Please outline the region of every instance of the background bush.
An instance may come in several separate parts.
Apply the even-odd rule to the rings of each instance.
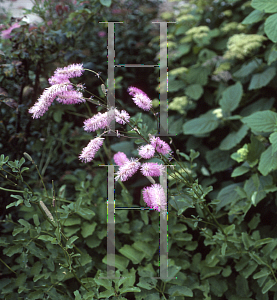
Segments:
[[[0,244],[3,250],[0,299],[186,299],[277,299],[276,280],[277,241],[275,220],[276,214],[276,109],[275,98],[276,66],[276,38],[275,29],[277,7],[269,1],[200,1],[178,2],[173,13],[162,13],[163,20],[177,22],[168,26],[168,65],[169,131],[173,136],[164,140],[171,142],[175,157],[190,175],[190,187],[175,173],[183,171],[179,165],[168,176],[168,260],[169,279],[151,279],[158,275],[159,259],[159,213],[149,210],[116,210],[116,274],[125,278],[112,280],[99,278],[105,276],[107,247],[107,221],[106,216],[107,170],[98,164],[112,164],[113,153],[124,150],[128,157],[138,155],[133,139],[106,138],[104,149],[91,164],[79,163],[78,154],[92,136],[82,130],[83,121],[102,109],[89,104],[77,106],[54,104],[42,118],[34,121],[27,112],[48,84],[47,80],[57,67],[83,62],[86,67],[98,72],[106,81],[106,46],[105,27],[98,21],[113,20],[116,14],[129,26],[116,25],[116,63],[157,63],[159,52],[158,33],[150,23],[157,15],[158,2],[113,2],[109,7],[109,1],[62,2],[58,8],[45,0],[45,7],[32,9],[46,21],[35,28],[22,22],[21,27],[13,30],[14,37],[0,44],[5,55],[1,55],[1,146],[1,231]],[[117,72],[117,96],[121,105],[128,102],[128,112],[137,119],[137,125],[146,136],[155,125],[154,120],[130,103],[125,90],[132,84],[142,88],[153,99],[158,97],[158,69],[142,72],[140,68],[120,68]],[[124,183],[115,183],[116,207],[145,206],[141,198],[141,188],[149,183],[138,175]],[[77,82],[85,83],[88,90],[97,95],[101,94],[99,78],[86,72]],[[48,218],[38,201],[43,201],[53,214],[54,222]],[[23,158],[23,152],[30,153],[32,162]],[[49,16],[53,16],[52,24],[47,24]],[[6,20],[6,27],[10,26],[12,21]],[[56,201],[52,208],[53,197]]]

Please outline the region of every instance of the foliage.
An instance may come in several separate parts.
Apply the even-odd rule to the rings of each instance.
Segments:
[[[189,4],[180,2],[175,13],[165,13],[161,16],[169,22],[176,17],[176,24],[168,24],[169,70],[169,130],[175,159],[168,171],[168,279],[157,279],[159,263],[159,213],[149,210],[115,210],[116,237],[115,238],[117,279],[105,279],[107,266],[107,208],[106,204],[107,184],[107,170],[98,164],[112,163],[112,152],[124,151],[129,157],[137,155],[133,140],[111,138],[94,162],[85,168],[75,161],[82,147],[81,141],[90,137],[82,132],[72,116],[91,116],[92,111],[84,113],[81,108],[53,105],[36,129],[30,124],[30,136],[26,136],[26,147],[18,146],[16,159],[10,159],[6,154],[14,151],[7,141],[16,133],[14,122],[16,114],[2,107],[4,131],[0,137],[6,153],[0,156],[1,178],[1,191],[12,195],[6,208],[8,213],[2,221],[1,247],[3,247],[0,299],[118,299],[258,299],[277,299],[276,271],[277,267],[276,204],[276,155],[277,151],[276,126],[277,117],[275,100],[276,60],[275,3],[269,0],[247,2],[238,0],[214,1],[191,0]],[[36,42],[43,44],[40,40],[49,34],[45,49],[36,56],[36,46],[24,57],[19,57],[27,66],[21,71],[25,76],[18,76],[16,66],[10,53],[5,71],[9,76],[1,75],[10,97],[18,97],[13,87],[14,81],[24,89],[23,78],[29,82],[33,71],[32,88],[38,81],[33,98],[33,103],[46,85],[39,82],[32,60],[43,58],[42,66],[45,80],[50,76],[45,62],[53,55],[58,66],[86,58],[76,52],[69,59],[63,60],[63,42],[58,43],[50,38],[53,31],[47,31],[42,35],[38,29]],[[146,182],[136,177],[125,184],[119,182],[115,187],[116,207],[139,207],[144,205],[139,192]],[[61,26],[61,34],[76,31],[67,27],[86,28],[79,20],[92,9],[91,3],[77,10],[64,19],[64,23],[54,22],[54,26]],[[144,137],[156,129],[156,122],[146,113],[139,113],[130,106],[136,126]],[[29,26],[23,24],[15,30],[20,55],[25,53],[23,42]],[[42,150],[49,155],[43,167],[35,165],[42,159]],[[63,180],[53,183],[53,179],[61,177],[62,169],[64,173]],[[122,57],[125,42],[131,43],[122,37]],[[130,127],[129,136],[138,137]],[[43,177],[45,169],[49,170],[48,179]],[[124,86],[130,84],[124,73]],[[93,57],[96,63],[104,54]],[[44,209],[40,201],[46,205],[51,214]],[[107,1],[100,1],[102,6],[109,5]],[[75,38],[88,37],[88,32]],[[135,55],[127,57],[132,63]],[[21,100],[25,105],[25,112],[29,103]],[[77,49],[75,44],[69,52]],[[61,119],[66,114],[66,121]]]

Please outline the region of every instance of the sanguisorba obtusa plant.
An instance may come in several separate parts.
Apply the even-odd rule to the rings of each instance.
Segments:
[[[116,182],[117,180],[126,181],[131,177],[140,169],[142,175],[148,178],[152,185],[143,188],[142,193],[143,199],[147,206],[158,211],[166,211],[167,205],[167,200],[162,185],[156,182],[153,178],[161,175],[161,172],[165,171],[164,165],[151,162],[140,162],[144,159],[147,160],[156,157],[163,161],[165,165],[169,165],[170,174],[176,181],[176,183],[181,181],[186,187],[186,191],[194,200],[197,206],[202,212],[203,222],[213,220],[214,225],[225,235],[224,231],[213,215],[205,201],[205,196],[213,189],[209,186],[204,192],[201,186],[173,156],[173,152],[167,143],[154,135],[150,134],[146,137],[141,134],[141,129],[125,110],[120,110],[115,107],[108,107],[107,102],[98,96],[94,95],[89,98],[85,98],[82,92],[85,91],[84,85],[80,84],[73,84],[69,78],[79,77],[86,71],[94,73],[102,82],[102,89],[106,90],[104,82],[97,72],[83,68],[83,64],[72,64],[66,67],[57,69],[49,80],[50,87],[46,88],[36,103],[29,110],[33,118],[40,118],[49,108],[55,99],[59,102],[65,104],[76,104],[88,101],[92,103],[106,108],[106,112],[102,113],[99,112],[92,117],[84,121],[84,130],[88,132],[93,132],[99,129],[105,129],[99,136],[94,137],[82,151],[79,157],[80,161],[87,163],[92,161],[104,142],[104,135],[112,131],[110,125],[113,120],[122,125],[128,124],[135,133],[138,139],[146,143],[137,149],[140,157],[128,159],[125,153],[119,152],[114,155],[114,161],[119,167],[115,177]],[[129,86],[128,92],[137,106],[145,111],[151,111],[157,120],[157,115],[152,106],[152,102],[145,92],[135,87]],[[115,129],[117,137],[127,136]],[[175,162],[180,167],[175,169]],[[96,96],[99,100],[92,100]]]

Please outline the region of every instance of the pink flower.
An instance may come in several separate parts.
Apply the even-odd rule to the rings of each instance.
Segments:
[[[164,167],[163,165],[157,163],[153,163],[149,162],[151,163],[146,163],[142,164],[141,169],[141,173],[145,176],[160,176],[162,171],[163,171]]]
[[[141,157],[147,159],[149,159],[153,157],[155,153],[155,148],[151,145],[150,144],[143,146],[139,147],[138,152]]]
[[[106,36],[106,32],[104,31],[99,31],[98,34],[99,37],[103,37]]]
[[[61,84],[62,84],[66,83],[71,84],[71,83],[68,78],[63,77],[59,76],[53,76],[49,78],[48,81],[50,85]]]
[[[72,86],[67,84],[55,84],[50,87],[45,89],[42,94],[38,100],[34,105],[34,106],[29,109],[29,113],[33,114],[32,118],[38,118],[42,116],[48,109],[49,108],[56,97],[64,92],[66,92],[71,89],[72,89]]]
[[[84,130],[89,132],[94,131],[95,131],[98,129],[103,129],[109,126],[109,125],[114,117],[114,114],[111,112],[107,113],[109,112],[102,113],[98,112],[99,113],[95,115],[91,118],[84,121]]]
[[[82,75],[84,71],[83,64],[73,64],[63,68],[57,68],[55,71],[53,76],[49,79],[49,83],[52,84],[68,82],[68,79],[71,78],[78,77],[82,76]]]
[[[163,210],[165,210],[167,205],[165,194],[163,188],[160,184],[154,184],[149,187],[145,187],[142,192],[144,201],[147,205],[148,207],[153,208],[158,211]]]
[[[10,34],[13,29],[21,27],[21,26],[18,22],[16,23],[15,23],[8,28],[9,29],[3,30],[1,35],[3,39],[8,39],[12,37]]]
[[[126,122],[129,122],[130,117],[128,113],[124,110],[121,110],[121,112],[116,109],[115,110],[115,119],[117,123],[125,125],[123,124],[126,124]]]
[[[103,142],[104,138],[97,137],[92,140],[91,140],[87,146],[88,147],[83,148],[82,152],[79,157],[79,159],[86,163],[92,161],[96,153],[100,148],[103,144]]]
[[[129,161],[129,160],[126,155],[125,153],[121,152],[117,152],[114,156],[113,158],[116,164],[116,165],[121,166],[127,162]]]
[[[127,89],[129,90],[127,90],[130,95],[133,96],[133,100],[136,105],[146,111],[148,111],[150,110],[152,106],[152,102],[148,96],[141,90],[135,87],[132,87],[132,86]]]
[[[57,101],[64,104],[75,104],[83,102],[85,102],[85,99],[83,98],[83,94],[74,90],[67,90],[69,91],[65,91],[59,94],[57,98]]]
[[[117,182],[120,178],[121,181],[125,181],[136,173],[140,166],[140,162],[137,161],[139,160],[133,160],[135,159],[131,158],[132,159],[126,162],[122,165],[120,167],[117,173],[116,172],[117,176],[116,175],[115,179]]]
[[[158,137],[151,137],[150,139],[151,145],[155,148],[157,152],[162,154],[165,155],[170,153],[171,152],[171,148],[170,147],[167,143],[163,141]]]

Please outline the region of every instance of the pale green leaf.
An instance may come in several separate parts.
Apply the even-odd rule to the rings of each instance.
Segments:
[[[272,13],[277,12],[277,5],[276,0],[252,0],[251,6],[256,9],[260,11],[262,11],[266,13]]]
[[[219,103],[223,111],[227,112],[231,112],[235,110],[238,106],[243,94],[243,89],[242,84],[238,81],[235,85],[229,86],[231,87],[226,88],[222,94],[222,98],[220,99]]]
[[[270,145],[261,155],[260,161],[259,163],[258,170],[263,174],[261,175],[265,176],[273,170],[276,170],[277,168],[277,152],[275,152],[272,156],[272,146]]]
[[[250,90],[259,89],[262,87],[266,86],[275,76],[276,74],[276,68],[274,67],[270,67],[261,73],[255,74],[252,76],[250,84],[248,89]]]
[[[263,110],[265,111],[259,111],[254,113],[247,117],[242,118],[242,122],[250,127],[252,131],[265,132],[273,132],[276,127],[277,121],[277,113],[267,110]]]
[[[253,11],[240,23],[244,25],[256,23],[262,20],[264,15],[263,11],[255,10]]]
[[[112,2],[112,0],[100,0],[100,2],[103,6],[110,7],[110,6]]]

